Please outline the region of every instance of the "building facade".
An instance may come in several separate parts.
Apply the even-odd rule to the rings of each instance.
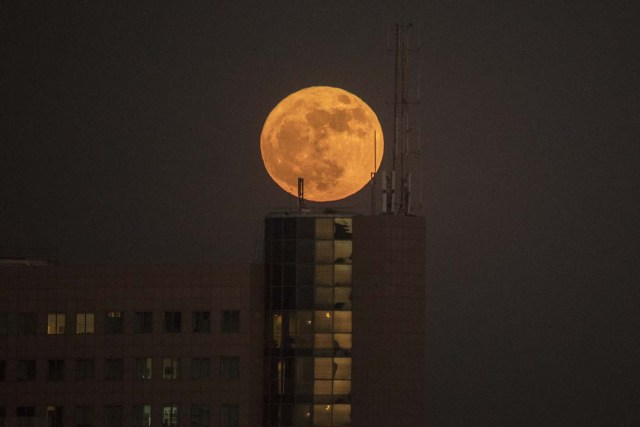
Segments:
[[[260,426],[262,417],[263,329],[263,267],[256,265],[198,265],[194,266],[111,267],[9,266],[0,268],[0,426],[97,427],[146,426]]]

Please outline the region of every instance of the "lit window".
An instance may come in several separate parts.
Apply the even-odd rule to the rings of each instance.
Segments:
[[[162,411],[162,427],[176,427],[178,424],[178,409],[177,405],[171,405],[169,406],[163,406]]]
[[[104,330],[106,334],[123,334],[123,313],[119,311],[113,311],[111,312],[107,312],[105,316]]]
[[[239,427],[240,423],[239,422],[239,406],[236,404],[222,404],[221,407],[221,427]]]
[[[165,312],[164,315],[165,322],[164,323],[164,332],[175,333],[179,333],[181,330],[181,312]]]
[[[123,413],[122,406],[116,405],[110,405],[104,407],[104,427],[123,427]]]
[[[22,406],[16,408],[17,427],[33,427],[35,424],[35,407],[31,406]]]
[[[210,311],[194,311],[193,314],[193,332],[204,333],[210,333]]]
[[[135,379],[143,379],[147,380],[152,378],[152,358],[140,358],[135,360]]]
[[[63,425],[62,421],[63,417],[63,406],[47,406],[47,427],[62,427]]]
[[[36,313],[18,313],[17,318],[17,335],[35,335],[37,330],[37,318]]]
[[[48,320],[47,335],[60,335],[65,333],[65,313],[49,313],[48,316]]]
[[[240,326],[240,312],[237,310],[233,310],[229,311],[222,311],[222,326],[221,328],[223,333],[235,333],[239,332]]]
[[[76,380],[87,380],[94,379],[95,375],[94,362],[92,359],[76,359]]]
[[[48,360],[47,365],[48,370],[47,371],[47,381],[64,381],[64,360]]]
[[[17,381],[31,381],[35,380],[36,372],[36,360],[17,360]]]
[[[121,380],[123,377],[123,363],[122,359],[105,359],[105,380]]]
[[[239,368],[240,370],[239,361],[239,357],[221,357],[221,378],[225,380],[234,379],[239,379]]]
[[[135,405],[133,408],[133,427],[151,427],[151,405]]]
[[[94,427],[94,412],[92,407],[86,406],[76,406],[75,411],[75,419],[76,417],[75,426],[78,427]]]
[[[76,313],[76,334],[94,334],[95,329],[94,328],[94,313]]]
[[[163,358],[163,379],[179,379],[179,371],[180,359],[174,358]]]
[[[134,333],[152,333],[152,325],[153,317],[151,312],[145,311],[147,312],[135,312],[134,317]]]
[[[201,405],[195,404],[191,406],[191,427],[210,427],[210,410],[209,405]]]
[[[211,364],[209,358],[193,358],[191,368],[191,375],[192,379],[206,379],[210,378],[210,368]]]

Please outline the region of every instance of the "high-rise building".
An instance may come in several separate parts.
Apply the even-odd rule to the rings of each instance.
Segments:
[[[388,215],[366,216],[340,213],[322,214],[287,213],[269,215],[265,220],[266,341],[265,346],[265,427],[333,427],[424,426],[425,383],[425,221],[422,217]]]

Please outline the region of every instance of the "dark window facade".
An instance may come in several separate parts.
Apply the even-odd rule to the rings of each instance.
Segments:
[[[238,333],[240,329],[240,312],[237,310],[226,310],[222,312],[221,329],[223,333]]]
[[[153,329],[153,317],[152,312],[148,311],[142,312],[134,312],[134,333],[152,333]]]

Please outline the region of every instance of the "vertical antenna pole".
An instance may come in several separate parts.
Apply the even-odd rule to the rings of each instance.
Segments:
[[[374,161],[370,179],[371,179],[372,190],[371,201],[371,216],[375,215],[375,204],[376,206],[375,199],[376,194],[375,187],[375,180],[377,160],[376,153],[377,155],[377,145],[376,132],[374,129]]]
[[[302,177],[298,177],[298,213],[301,213],[303,208],[304,208],[304,180]]]

